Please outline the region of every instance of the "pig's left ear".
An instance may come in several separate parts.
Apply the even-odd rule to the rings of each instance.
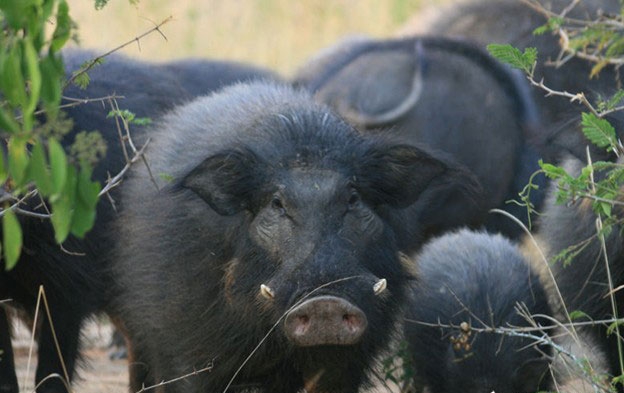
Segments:
[[[433,190],[441,199],[446,199],[446,192],[454,192],[458,189],[465,189],[467,194],[479,193],[481,188],[475,177],[467,170],[454,164],[435,157],[423,150],[411,145],[375,146],[367,152],[358,171],[356,183],[359,184],[364,198],[374,205],[380,205],[384,204],[398,208],[404,208],[416,202],[426,190],[430,194]]]
[[[227,149],[207,158],[193,169],[182,179],[180,186],[191,190],[205,201],[214,210],[219,214],[229,216],[250,208],[254,193],[260,186],[260,179],[259,172],[260,160],[252,151],[245,149]]]

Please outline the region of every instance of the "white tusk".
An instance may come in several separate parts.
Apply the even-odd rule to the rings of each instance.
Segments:
[[[387,281],[384,277],[374,284],[373,289],[375,295],[380,295],[387,287]]]
[[[267,299],[272,299],[276,296],[275,295],[272,289],[266,285],[265,284],[261,284],[260,289],[261,295]]]

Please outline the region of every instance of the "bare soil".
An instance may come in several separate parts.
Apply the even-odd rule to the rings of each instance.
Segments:
[[[79,372],[79,377],[72,386],[75,393],[124,393],[128,391],[127,361],[123,359],[119,360],[110,360],[109,355],[110,350],[109,345],[112,329],[110,323],[91,321],[84,330],[84,342],[83,351],[86,362]],[[34,393],[34,371],[36,367],[36,344],[33,350],[33,354],[29,367],[28,362],[30,348],[30,330],[21,324],[15,328],[14,342],[15,358],[20,393]]]

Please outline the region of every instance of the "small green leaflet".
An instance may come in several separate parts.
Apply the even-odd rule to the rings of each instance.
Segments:
[[[12,210],[5,210],[2,218],[3,236],[3,247],[5,262],[5,270],[11,270],[16,264],[20,255],[22,244],[22,231],[18,220]]]
[[[487,49],[491,55],[500,61],[513,67],[522,70],[528,74],[530,74],[537,59],[537,48],[527,48],[522,52],[509,44],[487,44]]]
[[[582,130],[585,136],[595,145],[602,148],[606,148],[611,151],[615,150],[617,145],[617,138],[615,130],[611,124],[608,121],[590,113],[582,113]]]

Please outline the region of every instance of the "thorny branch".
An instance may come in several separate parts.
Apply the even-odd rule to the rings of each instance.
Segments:
[[[0,189],[0,203],[10,201],[16,201],[8,207],[0,209],[0,218],[4,216],[7,211],[12,211],[15,213],[37,218],[41,218],[46,219],[50,218],[50,214],[43,214],[25,210],[18,207],[29,199],[39,194],[36,189],[31,190],[19,199],[12,194]]]
[[[586,28],[593,25],[600,24],[607,26],[612,30],[624,31],[624,24],[621,18],[616,15],[607,17],[600,15],[596,20],[581,20],[567,17],[567,15],[574,7],[580,3],[580,0],[575,0],[559,14],[547,9],[537,0],[521,0],[527,5],[547,18],[561,18],[570,26],[564,27],[559,27],[555,30],[559,36],[562,47],[562,52],[580,58],[596,63],[601,63],[620,66],[624,63],[624,58],[620,57],[604,56],[600,55],[598,49],[592,53],[576,50],[570,47],[570,31],[575,31]]]
[[[600,55],[598,48],[592,53],[582,50],[576,50],[570,46],[570,33],[597,24],[608,26],[613,30],[624,31],[624,25],[620,17],[612,16],[607,17],[601,16],[594,20],[581,20],[568,17],[568,13],[577,5],[580,3],[580,0],[574,0],[563,10],[559,13],[554,12],[545,8],[538,0],[520,0],[525,4],[537,12],[543,15],[547,18],[559,18],[565,21],[566,26],[560,26],[555,30],[560,39],[561,52],[554,65],[558,67],[564,64],[571,58],[576,57],[595,63],[607,64],[619,67],[624,63],[624,58],[620,57],[606,56]],[[567,98],[572,102],[578,102],[585,106],[591,113],[599,117],[603,117],[611,113],[624,110],[624,105],[604,110],[599,110],[588,100],[583,92],[573,94],[566,91],[557,91],[552,89],[545,85],[543,79],[538,82],[534,76],[535,64],[528,77],[528,79],[532,85],[545,91],[547,96],[558,96]]]
[[[126,160],[126,164],[120,172],[111,178],[107,179],[106,185],[98,195],[101,196],[108,193],[112,189],[119,185],[124,175],[136,161],[142,158],[147,166],[144,156],[145,149],[149,143],[149,139],[140,149],[137,149],[131,139],[128,125],[126,121],[122,119],[126,136],[123,137],[119,123],[119,116],[116,116],[118,130],[124,154]],[[93,59],[88,64],[72,74],[72,76],[63,84],[63,90],[70,84],[80,75],[86,73],[104,58],[109,55],[135,42],[139,44],[141,39],[154,32],[161,34],[166,41],[167,39],[163,32],[159,29],[164,25],[172,20],[173,16],[169,16],[149,30]],[[19,206],[23,204],[32,197],[38,195],[38,191],[35,189],[29,191],[23,196],[19,198],[2,188],[0,188],[0,203],[14,201],[8,208],[0,208],[0,218],[10,210],[17,214],[27,216],[44,219],[49,219],[52,215],[48,212],[44,214],[22,209]],[[105,97],[81,99],[69,97],[62,97],[69,102],[58,107],[63,109],[94,102],[104,102],[108,101],[113,109],[119,111],[116,100],[125,97],[114,94]],[[131,158],[128,154],[124,140],[128,141],[134,154]],[[34,114],[43,114],[45,110],[39,110]],[[148,165],[148,170],[153,178]],[[114,200],[110,202],[114,205]]]
[[[476,328],[465,321],[458,325],[451,323],[446,325],[440,321],[434,323],[405,319],[405,322],[435,328],[459,331],[466,333],[473,332],[487,334],[497,334],[508,337],[522,338],[531,340],[530,346],[538,350],[538,345],[545,345],[551,347],[556,352],[551,356],[540,350],[543,354],[551,359],[551,369],[556,369],[566,362],[560,355],[570,360],[578,367],[578,372],[582,373],[582,379],[591,386],[597,392],[607,391],[607,383],[600,374],[601,370],[594,370],[591,364],[587,364],[584,354],[580,354],[575,351],[565,347],[558,342],[558,338],[572,333],[569,329],[574,329],[581,326],[590,326],[601,324],[623,323],[624,319],[615,319],[569,323],[562,323],[547,315],[530,315],[526,307],[521,304],[517,304],[516,309],[519,314],[529,322],[530,326],[522,327],[509,325],[505,326],[484,325]],[[553,325],[542,326],[535,321],[536,317],[551,321]],[[551,370],[554,378],[556,373]],[[548,331],[552,331],[549,335]]]
[[[103,54],[96,57],[90,61],[84,66],[79,70],[74,73],[64,84],[63,89],[64,89],[81,75],[87,72],[97,64],[104,58],[115,52],[116,52],[134,43],[140,43],[141,39],[154,32],[158,32],[166,41],[167,39],[164,33],[159,29],[164,25],[172,20],[173,20],[173,16],[170,16],[165,19],[149,30],[138,36],[120,45],[115,48],[110,50]]]

